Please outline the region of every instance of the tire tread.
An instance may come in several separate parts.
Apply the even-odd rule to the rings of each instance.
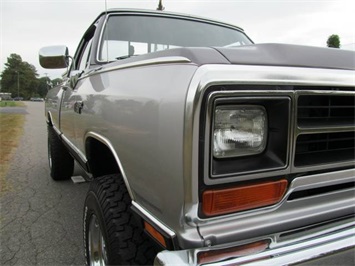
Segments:
[[[50,168],[50,172],[52,179],[57,180],[65,180],[70,179],[73,173],[74,167],[74,160],[66,148],[57,135],[52,127],[48,126],[48,145],[50,147],[48,151],[51,155],[52,161],[52,165]]]
[[[110,175],[98,178],[92,182],[89,191],[95,194],[101,207],[108,238],[108,254],[112,254],[109,260],[109,265],[151,265],[157,252],[152,242],[143,231],[142,227],[135,218],[130,208],[131,204],[131,200],[122,177],[117,175]]]

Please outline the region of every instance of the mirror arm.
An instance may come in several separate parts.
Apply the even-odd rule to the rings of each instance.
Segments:
[[[75,61],[73,57],[69,55],[65,56],[67,57],[68,62],[67,66],[68,64],[68,69],[69,67],[69,59],[73,60],[72,61],[74,71],[76,68]]]

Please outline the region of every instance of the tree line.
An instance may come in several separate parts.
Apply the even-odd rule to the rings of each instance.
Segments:
[[[53,84],[57,84],[62,81],[60,78],[52,80],[47,77],[39,77],[39,76],[35,67],[27,62],[22,60],[21,56],[17,54],[13,53],[7,59],[4,70],[0,75],[1,79],[1,92],[11,93],[12,98],[21,97],[26,100],[35,97],[44,98],[46,95],[48,90]]]

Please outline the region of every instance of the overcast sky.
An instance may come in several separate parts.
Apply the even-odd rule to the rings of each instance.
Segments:
[[[349,0],[217,0],[213,1],[203,0],[162,0],[166,11],[181,12],[216,19],[242,27],[252,40],[256,43],[267,43],[274,42],[318,46],[325,47],[327,39],[331,34],[339,34],[343,49],[355,49],[355,0]],[[52,78],[59,77],[62,71],[42,69],[38,62],[38,50],[42,47],[52,45],[65,45],[69,47],[70,54],[74,54],[77,46],[83,34],[99,13],[105,9],[105,0],[0,0],[0,43],[1,67],[0,72],[2,72],[7,59],[11,53],[17,53],[26,61],[34,65],[41,77],[46,73]],[[156,9],[159,0],[107,0],[107,8],[133,8]]]

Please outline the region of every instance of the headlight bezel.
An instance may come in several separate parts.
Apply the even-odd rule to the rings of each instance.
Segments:
[[[271,175],[276,169],[279,173],[283,168],[285,172],[289,165],[289,152],[291,139],[289,138],[290,128],[292,124],[291,111],[292,96],[284,91],[275,92],[275,96],[270,96],[270,93],[266,91],[261,92],[259,91],[235,91],[231,92],[225,91],[215,91],[210,93],[206,98],[205,107],[205,111],[201,117],[204,125],[201,132],[205,143],[200,151],[203,159],[203,183],[207,185],[212,185],[221,184],[243,180],[248,180]],[[213,155],[213,135],[214,115],[215,107],[222,105],[240,105],[263,106],[266,110],[268,122],[267,142],[265,150],[258,154],[245,156],[225,158],[215,158]]]

